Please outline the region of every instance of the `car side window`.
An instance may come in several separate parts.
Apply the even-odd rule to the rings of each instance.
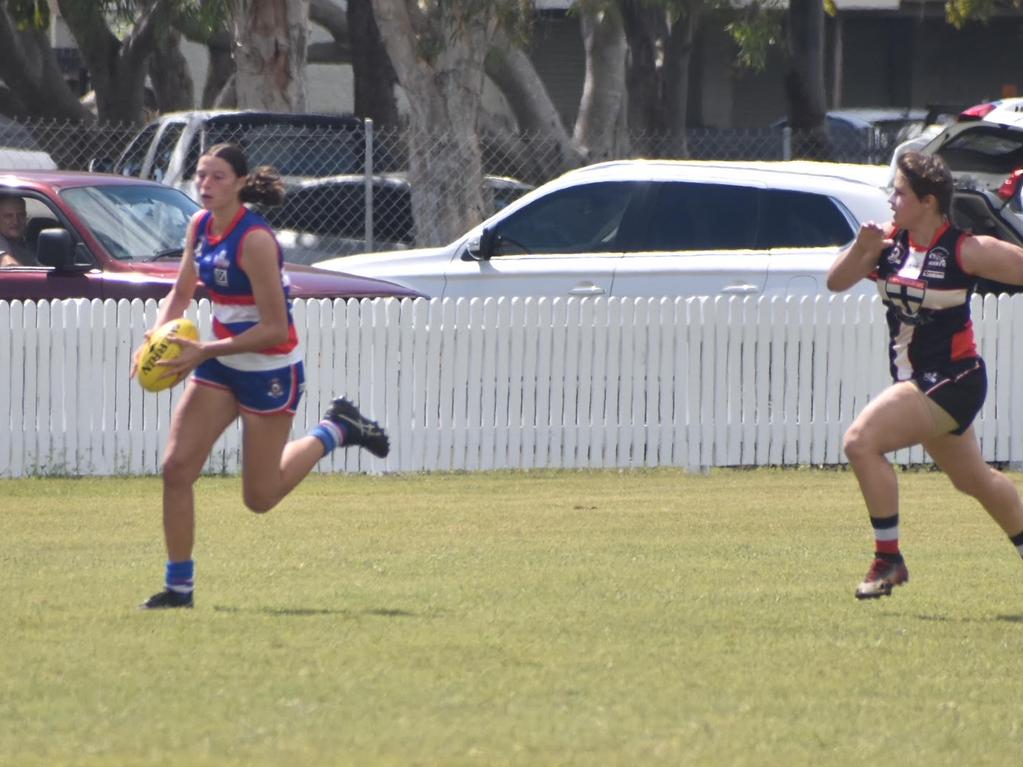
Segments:
[[[0,243],[12,249],[11,255],[18,259],[21,266],[39,267],[44,265],[37,260],[39,237],[43,231],[57,229],[68,229],[63,222],[63,218],[45,199],[34,196],[28,190],[19,197],[24,205],[25,216],[21,223],[13,230],[6,230],[6,226],[0,226],[7,234],[6,240],[0,230]],[[0,265],[0,267],[12,267],[20,264],[7,263]]]
[[[140,177],[146,154],[159,126],[155,123],[149,125],[142,129],[122,155],[114,169],[116,173],[127,176]]]
[[[159,138],[148,178],[160,182],[166,178],[172,156],[184,127],[181,123],[169,123],[165,128]]]
[[[710,183],[662,182],[654,185],[650,199],[645,226],[635,236],[629,250],[638,251],[743,250],[755,247],[755,239],[759,189],[752,187]]]
[[[602,182],[581,185],[557,191],[538,199],[500,222],[495,229],[495,256],[552,253],[583,253],[622,252],[618,240],[619,229],[629,205],[640,186],[639,182]]]
[[[839,208],[836,202],[826,195],[786,190],[767,190],[758,239],[758,246],[765,249],[778,248],[823,247],[841,245],[850,241],[855,234],[849,221]]]

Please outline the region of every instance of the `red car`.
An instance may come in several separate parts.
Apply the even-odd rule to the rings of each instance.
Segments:
[[[42,266],[0,267],[0,300],[41,300],[75,298],[124,299],[159,299],[168,293],[175,279],[189,219],[199,206],[180,190],[146,180],[106,174],[54,171],[0,171],[0,196],[17,195],[25,201],[28,221],[24,238]],[[420,294],[386,281],[290,264],[285,264],[293,298],[345,298],[414,297]],[[206,295],[202,285],[198,285],[197,298]]]

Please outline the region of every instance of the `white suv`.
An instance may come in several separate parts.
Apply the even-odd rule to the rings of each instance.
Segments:
[[[852,240],[863,220],[888,221],[891,214],[885,191],[886,167],[809,162],[702,162],[630,160],[604,163],[572,171],[528,193],[446,247],[349,256],[318,262],[319,267],[391,280],[433,297],[486,296],[558,296],[811,295],[826,292],[825,275],[839,251]],[[867,282],[857,287],[869,295],[874,290]]]

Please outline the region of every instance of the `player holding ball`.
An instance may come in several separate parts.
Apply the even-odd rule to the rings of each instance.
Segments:
[[[289,442],[294,415],[304,387],[303,363],[291,314],[282,251],[267,221],[243,203],[281,204],[285,189],[275,169],[263,165],[250,173],[243,152],[233,144],[219,144],[209,149],[199,160],[195,182],[203,209],[191,219],[176,284],[161,305],[155,329],[183,315],[193,297],[198,279],[208,288],[213,312],[213,340],[195,341],[177,335],[174,340],[182,347],[175,358],[158,363],[174,381],[192,373],[173,415],[162,467],[163,493],[163,524],[168,558],[164,589],[139,606],[143,609],[193,607],[195,507],[193,487],[218,437],[240,416],[242,420],[242,475],[244,504],[259,514],[272,509],[309,473],[317,462],[337,447],[362,446],[379,458],[389,453],[389,439],[379,424],[362,416],[354,404],[340,397],[334,400],[321,421],[307,436]]]

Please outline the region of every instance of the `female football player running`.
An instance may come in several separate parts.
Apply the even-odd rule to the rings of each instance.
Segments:
[[[222,144],[212,147],[199,159],[196,181],[203,209],[191,219],[177,281],[160,308],[155,328],[183,315],[200,279],[208,290],[213,312],[213,340],[194,342],[176,336],[183,349],[177,358],[160,364],[179,377],[194,371],[174,413],[163,462],[163,524],[168,558],[164,590],[140,605],[144,610],[193,606],[195,508],[193,487],[218,437],[240,416],[242,420],[242,475],[244,504],[258,514],[274,508],[311,470],[319,460],[338,446],[358,445],[383,458],[389,452],[389,438],[376,423],[363,417],[355,406],[343,398],[335,399],[317,427],[308,435],[289,442],[292,422],[304,385],[303,364],[290,309],[282,251],[267,221],[243,203],[281,204],[285,192],[278,173],[265,165],[249,173],[244,155],[236,145]]]
[[[863,494],[875,536],[875,559],[855,594],[860,600],[890,595],[892,588],[908,581],[909,574],[899,547],[899,506],[896,474],[884,454],[920,443],[960,491],[977,499],[1023,555],[1023,504],[1012,481],[985,463],[972,423],[984,402],[987,384],[984,364],[975,347],[970,314],[970,296],[977,278],[982,277],[1005,283],[1023,284],[1023,248],[986,236],[975,236],[954,228],[948,218],[953,188],[952,174],[941,159],[909,151],[899,159],[890,202],[894,217],[890,224],[863,223],[852,246],[840,255],[830,269],[827,285],[833,291],[844,291],[863,278],[874,279],[887,310],[890,369],[894,383],[868,404],[845,433],[844,447]]]

